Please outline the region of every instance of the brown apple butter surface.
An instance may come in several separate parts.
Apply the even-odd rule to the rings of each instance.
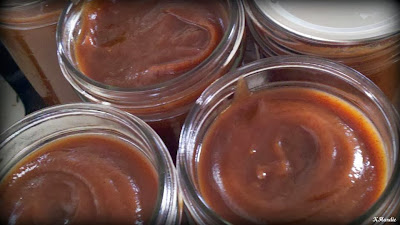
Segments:
[[[76,135],[51,142],[23,159],[14,167],[2,181],[0,187],[0,224],[7,224],[139,224],[148,223],[156,204],[158,189],[158,177],[155,170],[148,159],[134,147],[120,140],[100,135]]]
[[[251,94],[240,94],[226,110],[218,116],[208,131],[203,142],[199,158],[198,175],[200,192],[208,205],[221,217],[235,224],[267,223],[274,224],[343,224],[350,222],[365,212],[377,199],[384,190],[387,180],[387,160],[381,137],[374,126],[366,116],[349,103],[330,94],[310,88],[292,87],[280,87],[261,91]]]
[[[154,0],[139,1],[105,0],[103,1],[90,1],[84,6],[81,32],[75,44],[75,52],[79,68],[84,74],[101,83],[113,86],[128,88],[146,86],[163,82],[176,77],[194,68],[209,56],[219,43],[223,35],[226,15],[223,15],[223,5],[218,1],[184,1],[178,0],[174,1]]]

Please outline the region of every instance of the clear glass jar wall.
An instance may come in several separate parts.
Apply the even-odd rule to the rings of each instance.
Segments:
[[[370,81],[353,69],[337,63],[317,58],[301,56],[279,56],[257,61],[228,74],[214,83],[204,91],[188,115],[182,131],[177,161],[177,167],[182,189],[183,196],[191,214],[198,224],[230,224],[211,209],[200,192],[199,175],[199,162],[205,136],[216,118],[232,104],[237,87],[238,80],[243,78],[248,87],[250,92],[255,93],[277,87],[304,87],[324,91],[348,102],[362,112],[373,124],[381,136],[387,158],[388,178],[385,190],[373,206],[360,217],[355,219],[351,224],[370,224],[374,217],[390,218],[392,216],[398,216],[398,203],[400,195],[399,144],[400,124],[398,115],[384,94]]]
[[[51,105],[63,103],[79,102],[80,100],[78,96],[73,89],[64,78],[58,64],[55,35],[57,22],[60,14],[67,2],[63,0],[32,0],[30,1],[5,1],[0,4],[0,38],[21,70],[34,88],[44,100],[46,104]]]
[[[400,30],[400,21],[398,12],[391,11],[398,9],[395,2],[386,1],[381,3],[371,1],[364,3],[355,1],[349,2],[337,11],[332,7],[332,11],[337,15],[332,15],[328,12],[318,12],[321,4],[306,2],[302,5],[294,2],[294,6],[281,4],[280,1],[268,3],[274,9],[266,11],[261,1],[253,0],[244,1],[247,17],[247,24],[261,50],[266,56],[289,55],[309,55],[323,57],[341,62],[359,71],[370,79],[387,95],[399,111],[400,107]],[[314,21],[309,16],[300,14],[308,8],[318,16],[327,13],[324,15],[332,21],[323,22]],[[352,22],[350,18],[354,20],[361,18],[369,23],[351,27]],[[342,24],[335,18],[342,14],[342,18],[347,18],[347,23]],[[380,23],[368,18],[374,18],[373,13],[381,16],[376,18]],[[380,9],[385,11],[380,15]],[[380,4],[379,7],[373,4]],[[298,24],[296,29],[294,24]],[[319,28],[321,33],[317,33]],[[384,7],[392,7],[388,9]]]
[[[196,99],[205,88],[216,79],[240,64],[244,49],[244,10],[240,1],[226,1],[226,11],[228,18],[226,29],[221,41],[210,55],[202,62],[194,68],[175,78],[158,84],[135,88],[125,88],[115,87],[98,82],[88,77],[80,71],[74,52],[76,38],[81,28],[82,11],[85,1],[78,1],[69,5],[63,13],[59,22],[57,34],[58,50],[59,62],[65,77],[86,101],[110,105],[131,113],[141,118],[152,126],[165,142],[174,158],[176,152],[180,130],[187,113],[189,109],[193,104]]]
[[[181,219],[182,209],[182,204],[178,188],[177,178],[173,162],[164,144],[159,137],[149,126],[139,119],[125,112],[106,106],[100,105],[79,103],[53,107],[42,110],[32,114],[17,123],[0,136],[0,180],[3,181],[11,168],[40,149],[49,144],[60,140],[64,140],[77,135],[100,135],[121,140],[127,143],[135,149],[139,150],[151,163],[157,172],[159,186],[157,200],[151,220],[151,224],[179,224]],[[84,183],[87,185],[95,185],[92,183]],[[74,195],[74,192],[68,194]],[[81,179],[85,179],[82,175]],[[69,200],[73,201],[73,197]]]

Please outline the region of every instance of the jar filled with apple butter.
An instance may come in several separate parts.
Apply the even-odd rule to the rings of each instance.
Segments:
[[[62,15],[58,26],[57,37],[59,61],[65,77],[86,101],[113,106],[138,116],[153,127],[164,141],[174,157],[176,153],[180,131],[184,120],[189,109],[200,94],[213,81],[241,63],[244,44],[244,9],[239,1],[200,1],[196,0],[182,1],[149,1],[98,1],[76,1],[68,6]]]
[[[276,1],[246,0],[244,3],[248,20],[247,25],[263,53],[267,56],[290,55],[309,55],[323,57],[341,62],[357,70],[370,79],[386,94],[399,111],[400,109],[400,15],[400,4],[396,1],[391,0],[377,1],[318,1]]]
[[[184,200],[197,224],[370,224],[376,218],[392,219],[398,216],[400,191],[399,144],[400,124],[398,114],[388,99],[374,83],[352,68],[326,59],[307,56],[278,56],[256,61],[226,75],[215,82],[205,90],[189,113],[182,131],[177,159],[177,168]]]
[[[47,105],[61,104],[66,103],[77,102],[81,101],[78,96],[63,76],[58,64],[56,42],[55,38],[57,22],[62,10],[68,2],[65,0],[8,0],[0,2],[0,38],[19,67],[29,81]]]
[[[180,224],[183,203],[180,196],[174,164],[164,144],[157,134],[144,122],[131,114],[104,105],[81,103],[52,107],[33,113],[17,123],[0,135],[0,224]]]

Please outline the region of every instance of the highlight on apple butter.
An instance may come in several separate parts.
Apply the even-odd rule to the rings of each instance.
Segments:
[[[80,134],[66,137],[50,142],[24,158],[12,168],[1,182],[0,187],[0,224],[148,224],[157,203],[158,187],[158,176],[150,161],[137,149],[131,145],[119,139],[96,134]]]
[[[173,79],[194,68],[207,58],[217,46],[222,38],[226,24],[226,16],[222,5],[220,1],[183,1],[179,0],[171,1],[148,0],[144,1],[113,1],[109,0],[101,1],[87,1],[83,8],[81,30],[75,44],[75,53],[79,69],[87,76],[98,82],[115,87],[132,88],[153,85]]]
[[[234,224],[322,224],[328,221],[334,221],[338,224],[346,224],[357,218],[372,206],[383,191],[387,182],[387,160],[381,137],[370,120],[352,105],[330,94],[315,89],[298,87],[279,87],[252,93],[238,90],[232,104],[218,116],[206,133],[199,156],[198,169],[199,188],[202,196],[208,205],[221,217]]]

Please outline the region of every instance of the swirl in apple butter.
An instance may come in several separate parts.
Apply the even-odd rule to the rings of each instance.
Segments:
[[[101,135],[76,135],[54,141],[37,150],[20,161],[8,174],[3,180],[0,186],[0,224],[148,224],[154,210],[157,199],[158,187],[158,177],[155,170],[148,159],[138,150],[123,141]]]
[[[203,142],[199,158],[198,171],[200,192],[207,203],[219,216],[234,224],[324,224],[330,221],[340,224],[346,224],[364,213],[377,199],[384,190],[387,180],[387,159],[381,138],[373,124],[362,113],[349,103],[325,92],[309,88],[293,87],[280,87],[236,96],[234,101],[214,122],[209,129]]]
[[[209,56],[217,46],[222,38],[227,17],[224,12],[223,5],[218,1],[165,1],[157,0],[135,1],[125,1],[105,0],[87,2],[83,9],[82,27],[75,45],[75,52],[79,68],[84,74],[101,83],[118,87],[131,88],[151,85],[163,82],[174,78],[194,68]]]

